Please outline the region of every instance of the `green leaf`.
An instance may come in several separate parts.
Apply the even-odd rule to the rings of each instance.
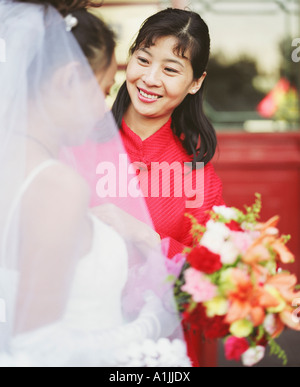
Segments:
[[[177,276],[175,276],[171,274],[167,276],[166,281],[167,282],[175,282],[177,278],[175,277]]]
[[[289,243],[287,242],[291,239],[291,235],[283,235],[282,234],[281,239],[284,244]]]
[[[200,224],[196,218],[192,215],[188,213],[185,213],[185,217],[189,218],[192,224],[192,226],[190,232],[193,237],[193,244],[194,246],[198,245],[202,237],[204,232],[206,231],[206,227]]]
[[[260,325],[258,328],[258,333],[256,338],[255,341],[258,342],[265,336],[265,332],[266,333],[264,328],[263,325]]]
[[[286,366],[288,362],[288,360],[287,356],[285,352],[280,346],[273,338],[269,337],[268,340],[268,344],[270,348],[270,355],[275,355],[279,358],[277,359],[282,359],[284,367],[285,366]]]
[[[260,214],[262,206],[261,194],[257,193],[255,193],[255,199],[256,197],[254,204],[251,206],[244,206],[246,212],[244,221],[250,223],[257,223],[258,219],[260,218]]]

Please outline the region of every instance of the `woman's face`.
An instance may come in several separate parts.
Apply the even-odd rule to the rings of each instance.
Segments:
[[[117,63],[116,58],[114,53],[109,67],[106,69],[95,74],[99,85],[104,94],[105,98],[106,97],[110,94],[110,91],[115,82],[115,77],[117,70]]]
[[[62,142],[66,145],[78,145],[85,141],[88,136],[95,126],[103,117],[104,112],[108,109],[105,103],[103,96],[99,91],[99,85],[105,97],[109,94],[111,88],[115,82],[114,78],[117,70],[117,62],[114,53],[109,67],[94,73],[94,76],[84,67],[77,63],[71,63],[57,70],[53,76],[51,82],[46,89],[47,90],[49,115],[52,118],[54,125],[61,129]],[[64,105],[64,109],[60,108]],[[96,76],[97,84],[95,81]]]
[[[154,46],[149,47],[142,47],[133,53],[128,65],[126,77],[128,90],[131,100],[131,108],[139,115],[150,118],[162,118],[169,119],[175,109],[184,99],[188,93],[193,94],[198,91],[201,86],[200,80],[194,80],[192,66],[190,60],[177,55],[174,52],[177,42],[176,38],[170,36],[157,39]]]
[[[76,112],[76,121],[72,126],[72,136],[76,138],[77,142],[81,143],[85,140],[97,123],[97,122],[103,118],[104,112],[108,109],[96,83],[94,77],[91,79],[86,81],[81,84],[81,87],[85,97],[85,102],[80,99],[81,104],[79,108],[77,96],[75,99],[75,105],[72,110]],[[115,54],[113,54],[110,66],[101,71],[101,70],[94,74],[99,85],[105,97],[109,94],[111,88],[115,82],[115,75],[117,71],[117,63]]]

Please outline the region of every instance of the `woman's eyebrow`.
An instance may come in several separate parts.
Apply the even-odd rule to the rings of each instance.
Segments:
[[[179,61],[175,59],[167,58],[162,62],[166,63],[170,63],[169,62],[180,65],[183,69],[184,67],[184,65]],[[140,48],[139,50],[144,52],[150,56],[150,57],[154,57],[153,56],[149,50],[148,50],[144,47]]]
[[[143,47],[139,48],[139,50],[144,52],[150,56],[152,57],[153,56],[150,51],[145,48],[146,47]]]
[[[180,65],[183,69],[184,67],[184,66],[180,61],[173,59],[165,59],[164,62],[167,63],[171,62],[172,63]]]

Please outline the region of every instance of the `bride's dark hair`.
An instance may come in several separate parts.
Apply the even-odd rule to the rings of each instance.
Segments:
[[[89,62],[94,72],[100,71],[109,67],[115,50],[115,37],[114,33],[101,19],[84,9],[73,10],[72,15],[76,17],[78,21],[77,26],[72,29],[72,32]]]
[[[102,5],[102,1],[80,0],[49,0],[45,1],[41,0],[17,0],[18,2],[29,3],[39,4],[44,5],[49,4],[56,8],[58,11],[64,15],[66,15],[69,13],[79,9],[93,7],[99,7]]]
[[[72,30],[72,32],[89,62],[92,68],[95,73],[109,67],[111,62],[115,47],[115,36],[112,30],[99,18],[87,10],[87,8],[93,8],[102,6],[102,2],[85,0],[49,0],[45,1],[37,0],[16,0],[19,2],[24,3],[39,4],[44,6],[51,5],[57,9],[63,16],[65,16],[71,13],[78,20],[78,24]]]

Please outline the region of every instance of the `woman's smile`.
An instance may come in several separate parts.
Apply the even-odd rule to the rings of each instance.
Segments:
[[[160,95],[147,90],[140,88],[137,87],[138,93],[138,97],[142,102],[147,103],[153,103],[157,101],[159,99],[163,97]]]

